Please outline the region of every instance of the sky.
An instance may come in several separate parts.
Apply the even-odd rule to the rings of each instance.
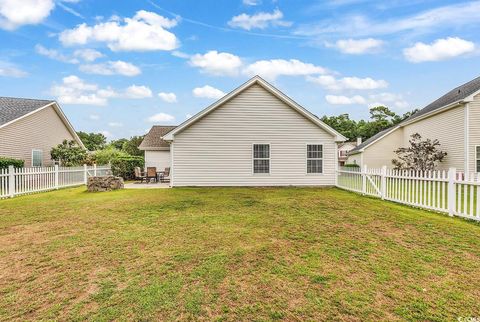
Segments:
[[[446,92],[480,75],[480,1],[393,0],[389,1],[345,0],[304,1],[298,0],[21,0],[0,0],[0,96],[48,99],[57,100],[76,130],[104,133],[109,140],[145,134],[152,125],[180,124],[253,76],[260,75],[317,116],[347,114],[354,119],[368,118],[371,106],[384,105],[401,114],[426,105]]]

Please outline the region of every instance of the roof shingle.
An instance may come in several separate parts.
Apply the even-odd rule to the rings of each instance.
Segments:
[[[163,136],[175,128],[177,127],[175,126],[153,126],[150,130],[148,134],[145,135],[144,139],[140,145],[139,148],[142,150],[150,148],[167,148],[171,145],[165,141],[161,139]]]
[[[54,102],[55,101],[49,100],[26,99],[22,98],[0,97],[0,126],[10,122],[17,119],[46,105]]]

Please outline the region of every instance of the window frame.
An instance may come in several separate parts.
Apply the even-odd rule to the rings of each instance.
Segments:
[[[41,149],[32,149],[31,154],[31,166],[34,167],[43,167],[43,150]],[[36,152],[40,152],[41,154],[40,165],[34,165],[34,153]]]
[[[478,165],[478,161],[480,161],[480,158],[477,157],[477,149],[479,149],[480,147],[480,145],[475,145],[475,171],[476,173],[480,173]]]
[[[271,174],[271,155],[272,151],[270,143],[262,143],[254,142],[256,143],[252,143],[251,148],[252,164],[251,162],[252,168],[252,175],[259,176],[267,176]],[[255,145],[268,145],[269,158],[255,158],[255,151],[254,149]],[[269,163],[268,169],[268,173],[255,173],[255,160],[268,160],[268,165]]]
[[[324,147],[325,147],[324,143],[320,143],[316,142],[318,143],[306,143],[305,146],[305,174],[308,175],[323,175],[325,174],[324,167],[324,155],[325,151]],[[322,158],[309,158],[308,155],[308,146],[310,146],[311,145],[317,145],[322,147]],[[320,160],[321,162],[321,164],[322,172],[311,172],[313,173],[308,172],[308,161],[311,160]]]

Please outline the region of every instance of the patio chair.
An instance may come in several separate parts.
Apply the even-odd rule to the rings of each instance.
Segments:
[[[164,171],[160,173],[160,182],[164,183],[169,182],[170,182],[170,167],[166,167]]]
[[[156,167],[147,167],[147,171],[146,176],[147,182],[149,182],[153,180],[154,182],[158,182],[157,173]]]
[[[140,181],[142,184],[145,179],[146,182],[146,177],[144,173],[142,172],[140,167],[135,167],[134,170],[135,180]]]

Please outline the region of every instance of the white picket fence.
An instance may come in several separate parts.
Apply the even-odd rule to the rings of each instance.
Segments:
[[[337,186],[340,188],[391,201],[436,211],[447,213],[451,216],[458,216],[480,221],[480,175],[476,173],[466,174],[457,172],[455,168],[451,168],[447,171],[397,171],[384,167],[380,169],[365,168],[338,168],[337,173]]]
[[[40,192],[62,188],[82,185],[87,183],[88,176],[103,176],[111,173],[111,169],[109,165],[101,166],[94,165],[90,166],[85,165],[80,167],[61,167],[56,165],[52,167],[15,168],[12,166],[6,169],[0,169],[0,198],[7,198],[27,194]]]

